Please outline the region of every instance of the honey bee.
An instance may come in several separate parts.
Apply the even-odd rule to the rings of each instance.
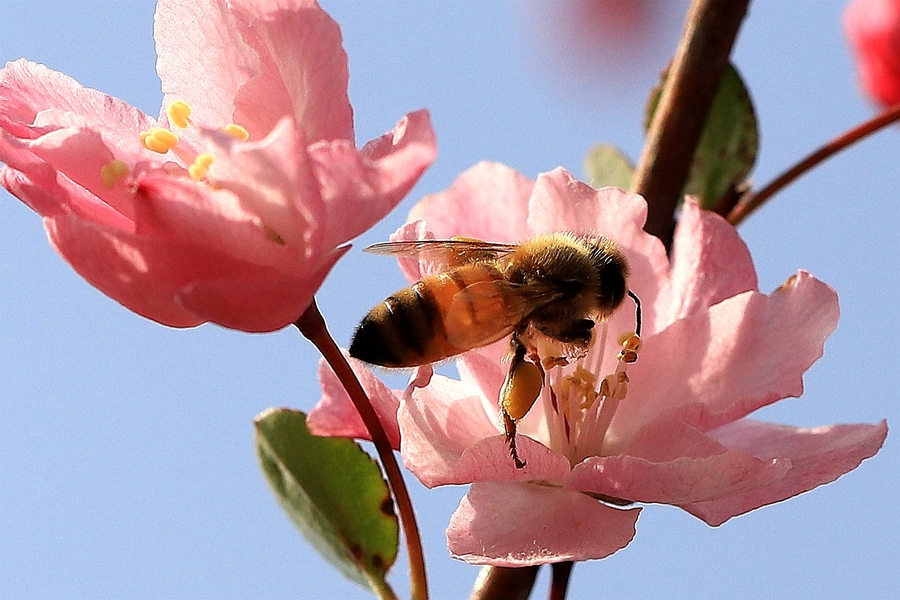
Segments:
[[[374,365],[392,368],[405,368],[439,362],[510,336],[511,352],[510,367],[500,394],[500,404],[509,451],[517,467],[526,465],[518,456],[515,443],[516,423],[532,408],[544,384],[544,369],[587,354],[596,322],[606,319],[619,307],[627,293],[637,306],[637,334],[640,334],[640,302],[627,286],[628,267],[622,252],[613,241],[603,236],[585,236],[568,233],[550,233],[516,244],[491,243],[468,238],[377,243],[365,249],[368,253],[439,260],[444,268],[393,294],[370,310],[356,330],[349,351],[351,356]]]

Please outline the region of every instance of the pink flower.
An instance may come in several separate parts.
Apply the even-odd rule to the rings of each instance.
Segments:
[[[844,15],[844,25],[847,36],[855,50],[861,83],[867,94],[882,105],[889,106],[900,102],[900,0],[852,0]]]
[[[133,311],[169,326],[188,327],[208,321],[244,331],[271,331],[291,323],[300,316],[334,263],[348,248],[346,242],[372,226],[401,200],[436,156],[435,139],[426,111],[407,114],[394,130],[357,150],[347,89],[347,62],[338,25],[312,0],[160,0],[155,20],[159,72],[164,93],[163,114],[158,121],[117,99],[83,87],[69,77],[27,60],[12,61],[0,74],[0,183],[42,216],[51,243],[83,278]]]
[[[718,216],[685,202],[669,260],[660,241],[642,231],[647,209],[643,198],[611,188],[598,191],[580,183],[562,168],[542,175],[534,182],[501,165],[483,163],[463,174],[449,190],[426,198],[412,210],[411,222],[397,233],[399,238],[458,235],[509,242],[552,231],[596,232],[614,237],[627,257],[631,271],[629,286],[643,301],[643,344],[637,362],[627,366],[627,385],[597,399],[601,380],[624,367],[616,358],[618,334],[634,329],[634,311],[621,307],[599,331],[598,340],[584,359],[566,367],[551,369],[541,399],[519,423],[518,449],[527,466],[515,469],[499,423],[497,399],[507,366],[502,360],[504,342],[463,355],[457,362],[460,380],[433,374],[425,367],[404,392],[391,391],[355,363],[384,419],[395,409],[405,465],[427,486],[473,483],[446,530],[453,555],[471,563],[511,566],[603,558],[630,543],[640,508],[613,507],[638,502],[677,505],[712,525],[832,481],[878,451],[887,433],[887,423],[830,426],[804,429],[747,419],[754,410],[802,392],[802,374],[821,356],[825,339],[835,329],[840,311],[834,290],[802,271],[770,295],[760,294],[749,252],[733,228]],[[309,419],[317,432],[359,435],[349,409],[324,372],[324,399]],[[419,277],[419,264],[403,264],[410,279]]]

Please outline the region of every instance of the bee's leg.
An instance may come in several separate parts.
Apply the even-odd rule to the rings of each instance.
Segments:
[[[511,456],[517,469],[525,467],[527,463],[519,458],[516,445],[516,422],[505,409],[501,409],[504,422],[504,427],[506,439]]]
[[[516,422],[526,415],[533,405],[540,394],[543,384],[543,372],[538,366],[531,362],[525,360],[526,348],[514,335],[513,340],[514,351],[509,370],[500,392],[500,403],[504,424],[504,429],[511,456],[517,468],[523,468],[527,463],[519,458],[516,445]]]

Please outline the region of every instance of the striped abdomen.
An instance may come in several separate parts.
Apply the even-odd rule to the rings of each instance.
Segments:
[[[370,363],[387,367],[411,367],[440,361],[472,349],[489,344],[511,333],[523,318],[523,311],[501,271],[492,263],[476,262],[436,275],[430,276],[392,295],[371,310],[357,329],[350,347],[351,356]]]

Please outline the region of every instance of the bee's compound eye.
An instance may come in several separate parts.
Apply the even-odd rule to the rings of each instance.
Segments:
[[[579,329],[586,331],[592,330],[596,323],[591,319],[582,319],[578,321],[577,325]]]

